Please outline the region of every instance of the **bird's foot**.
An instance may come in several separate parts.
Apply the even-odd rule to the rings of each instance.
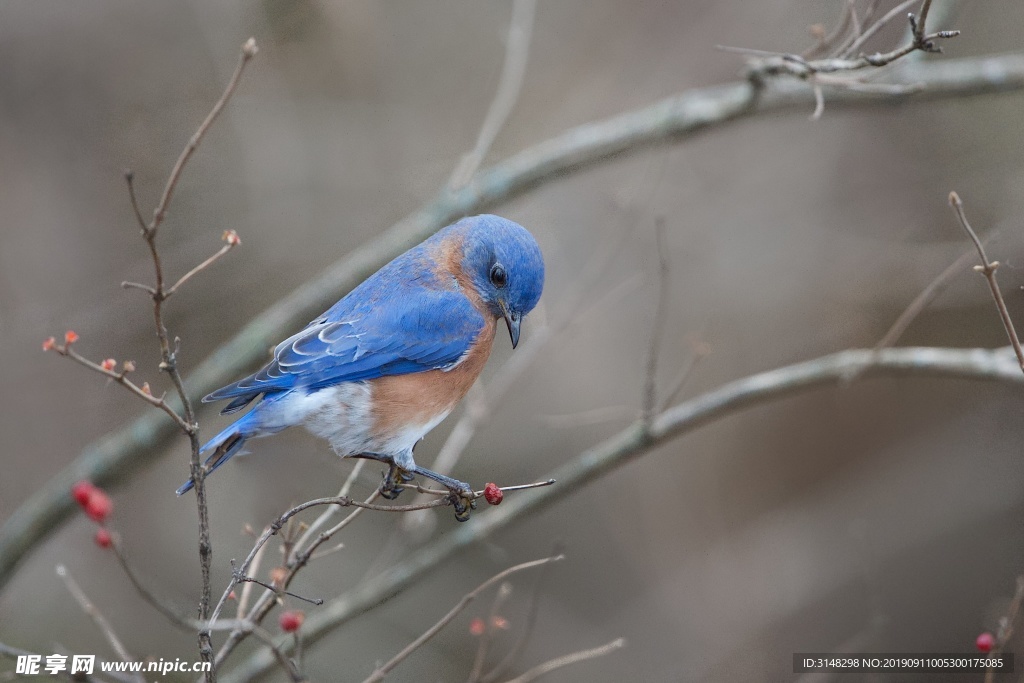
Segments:
[[[457,521],[462,522],[468,521],[472,510],[476,508],[476,503],[472,496],[472,489],[467,492],[462,490],[451,490],[449,494],[449,499],[455,511],[455,517]]]
[[[413,474],[395,465],[391,464],[380,487],[380,493],[386,500],[395,500],[404,490],[403,484],[410,481],[414,478]]]
[[[455,511],[455,517],[457,521],[463,522],[469,520],[472,510],[476,508],[475,493],[471,486],[467,483],[417,466],[414,471],[415,473],[439,483],[449,490],[448,499]]]

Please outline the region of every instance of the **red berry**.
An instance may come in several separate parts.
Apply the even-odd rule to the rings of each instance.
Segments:
[[[75,483],[71,489],[71,493],[76,502],[84,509],[93,494],[97,489],[89,480],[82,480]]]
[[[486,626],[482,618],[475,618],[470,622],[469,631],[472,636],[478,637],[483,635],[486,629]]]
[[[486,484],[484,490],[484,497],[489,504],[493,505],[497,505],[501,503],[504,495],[502,490],[494,483],[493,482]]]
[[[995,637],[989,632],[984,632],[976,637],[976,648],[982,652],[990,652],[993,648],[995,644]]]
[[[291,633],[297,631],[302,625],[304,621],[304,612],[296,610],[290,610],[282,613],[279,618],[279,624],[281,629],[286,632]]]
[[[95,487],[84,507],[85,513],[93,520],[100,523],[104,522],[112,511],[113,507],[112,499],[101,489]]]
[[[68,345],[75,343],[79,340],[79,335],[72,330],[68,330],[65,334],[65,344]]]
[[[101,527],[96,532],[94,539],[98,546],[105,549],[110,547],[112,544],[112,534],[105,528]]]

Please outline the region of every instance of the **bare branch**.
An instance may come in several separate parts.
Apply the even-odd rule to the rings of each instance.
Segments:
[[[973,243],[982,262],[981,266],[975,266],[974,269],[985,277],[998,310],[1007,335],[1016,354],[1022,372],[1024,372],[1024,353],[996,279],[996,272],[1000,264],[996,261],[989,261],[981,241],[968,222],[965,215],[962,202],[956,192],[951,192],[949,196],[949,202],[961,225],[968,234]]]
[[[166,290],[165,294],[165,298],[169,297],[175,293],[177,289],[194,276],[209,267],[233,248],[241,243],[235,231],[229,230],[224,233],[223,238],[225,245],[221,247],[218,251],[182,276],[176,283]]]
[[[147,385],[140,386],[133,383],[127,378],[125,369],[119,372],[89,360],[78,353],[69,342],[63,345],[54,344],[50,350],[62,356],[66,357],[91,370],[104,376],[127,389],[133,394],[147,403],[158,408],[167,414],[181,430],[187,433],[191,425],[165,400],[165,396],[156,397],[146,389]]]
[[[541,588],[551,571],[553,564],[547,564],[542,567],[538,573],[530,594],[529,602],[523,624],[516,641],[508,651],[503,659],[481,678],[484,683],[491,683],[501,677],[520,655],[528,642],[532,634],[536,619],[540,602]],[[551,556],[561,555],[561,543],[556,543]]]
[[[775,53],[741,48],[719,47],[727,51],[741,53],[753,58],[748,63],[747,77],[754,84],[762,86],[770,79],[781,76],[788,76],[807,81],[811,86],[815,104],[810,120],[819,120],[824,110],[824,93],[821,87],[826,84],[836,88],[860,89],[870,86],[852,74],[870,68],[878,69],[889,65],[915,52],[934,53],[942,51],[936,41],[957,36],[960,32],[954,30],[926,33],[925,27],[931,6],[931,0],[923,0],[919,15],[907,14],[911,30],[909,43],[885,53],[857,54],[857,50],[880,30],[913,4],[917,0],[906,0],[875,22],[862,28],[858,20],[853,0],[849,0],[842,24],[852,23],[852,31],[840,46],[816,59],[789,53]],[[820,51],[813,49],[808,54],[817,55]],[[832,74],[832,79],[826,80],[820,77]],[[873,3],[869,8],[873,14],[875,7]],[[899,84],[902,90],[910,84]]]
[[[473,150],[464,156],[450,178],[448,185],[453,191],[465,186],[479,167],[515,105],[521,89],[528,57],[537,0],[515,0],[507,39],[504,61],[497,91],[486,115]]]
[[[240,81],[244,69],[247,64],[256,54],[258,50],[254,39],[250,38],[242,47],[237,66],[224,91],[220,97],[180,154],[169,176],[160,200],[154,212],[153,218],[146,231],[153,233],[157,231],[165,216],[168,207],[185,166],[188,161],[209,129],[231,97]]]
[[[503,581],[509,576],[520,571],[564,559],[563,555],[550,557],[523,563],[509,568],[493,576],[463,597],[447,614],[415,640],[386,663],[377,669],[364,683],[376,683],[384,679],[386,675],[411,654],[429,640],[447,625],[481,593],[491,586]]]
[[[912,322],[935,298],[949,283],[953,278],[964,270],[973,258],[975,251],[971,250],[964,253],[933,280],[925,288],[908,306],[901,314],[873,348],[878,349],[894,346]]]
[[[866,29],[843,53],[846,56],[855,55],[859,49],[879,31],[890,23],[895,18],[903,15],[904,12],[918,0],[906,0],[895,6],[879,20]]]
[[[130,170],[126,170],[124,174],[129,196],[130,203],[134,214],[141,231],[145,234],[148,228],[145,220],[142,215],[137,198],[134,186],[134,173]]]
[[[569,665],[603,656],[625,646],[625,639],[619,638],[603,646],[566,655],[549,661],[531,669],[520,676],[510,680],[506,683],[528,683],[537,680],[551,672]]]
[[[193,632],[200,627],[199,623],[182,615],[146,587],[128,562],[125,556],[118,536],[113,533],[111,548],[119,564],[138,594],[148,603],[167,618],[171,623],[189,632]]]
[[[509,582],[503,582],[496,593],[492,602],[483,631],[479,636],[479,640],[477,650],[467,683],[479,683],[490,647],[497,629],[495,624],[500,616],[500,612],[511,596],[513,589]]]
[[[663,216],[656,219],[655,236],[658,264],[658,282],[654,316],[651,327],[645,377],[642,411],[642,419],[648,422],[654,416],[657,400],[657,368],[660,343],[663,333],[669,286],[669,267],[666,248],[664,243],[665,222]]]
[[[297,663],[293,662],[277,645],[274,636],[258,625],[250,622],[244,625],[246,632],[252,634],[266,646],[273,654],[275,658],[288,675],[290,680],[294,683],[301,683],[306,680],[299,669]]]
[[[64,582],[68,590],[80,606],[83,611],[89,616],[108,642],[113,650],[122,661],[127,662],[135,661],[134,657],[130,655],[108,621],[102,613],[88,598],[84,592],[67,571],[63,565],[59,565],[55,568],[57,574]],[[136,679],[144,683],[145,679],[140,674]]]

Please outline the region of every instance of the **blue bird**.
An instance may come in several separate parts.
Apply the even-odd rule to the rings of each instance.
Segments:
[[[482,215],[459,220],[391,261],[304,328],[275,347],[274,359],[257,373],[208,394],[203,402],[231,399],[221,414],[234,414],[255,401],[255,407],[204,445],[200,453],[212,452],[204,465],[210,473],[239,452],[246,440],[270,435],[302,423],[314,434],[326,439],[339,456],[375,459],[390,466],[380,491],[392,500],[416,474],[432,479],[451,490],[458,520],[467,519],[470,486],[417,465],[413,457],[413,446],[451,412],[477,379],[491,351],[498,321],[504,319],[514,348],[518,343],[522,319],[539,302],[544,282],[544,265],[539,245],[524,227],[495,215]],[[193,487],[191,479],[177,490],[179,496]]]

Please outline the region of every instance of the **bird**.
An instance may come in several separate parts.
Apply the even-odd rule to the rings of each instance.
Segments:
[[[254,407],[202,446],[199,454],[212,453],[203,465],[209,475],[239,452],[247,440],[274,434],[300,424],[328,442],[338,456],[377,460],[389,466],[380,489],[385,498],[394,499],[417,474],[447,487],[458,520],[468,519],[473,493],[468,484],[416,465],[413,447],[454,409],[476,380],[489,357],[500,321],[505,321],[513,349],[518,345],[523,318],[538,304],[544,286],[545,270],[541,249],[531,233],[516,222],[494,215],[479,215],[458,220],[390,261],[304,328],[275,347],[273,360],[255,373],[204,396],[203,403],[231,399],[220,413],[235,414],[254,402]],[[192,478],[176,491],[179,496],[194,487]]]

